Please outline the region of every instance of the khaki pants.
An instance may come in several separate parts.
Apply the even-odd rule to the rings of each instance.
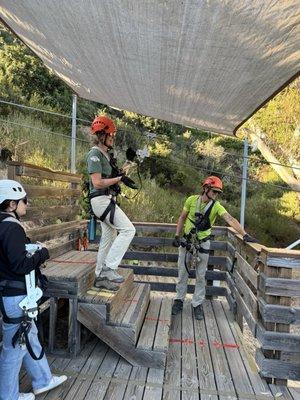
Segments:
[[[114,218],[114,222],[112,225],[109,220],[110,212],[106,217],[104,221],[100,221],[102,232],[99,246],[95,273],[98,278],[103,268],[103,267],[115,270],[117,269],[134,236],[136,231],[135,228],[129,219],[119,206],[116,205]],[[111,201],[109,196],[99,196],[91,199],[91,205],[94,213],[99,219]]]
[[[196,277],[195,288],[192,300],[192,306],[195,307],[204,302],[205,296],[205,285],[206,287],[205,274],[207,269],[209,254],[203,253],[198,253],[200,259],[196,266]],[[176,299],[184,300],[187,292],[187,288],[188,280],[189,276],[185,266],[185,258],[187,254],[187,262],[189,254],[184,247],[179,247],[178,264],[178,282],[176,286]],[[210,241],[208,240],[200,244],[202,248],[208,250],[210,247]]]

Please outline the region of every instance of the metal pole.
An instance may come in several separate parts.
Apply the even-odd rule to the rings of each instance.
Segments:
[[[300,239],[298,239],[298,240],[294,242],[285,248],[288,249],[292,249],[297,246],[300,245]]]
[[[76,123],[77,103],[77,95],[75,94],[73,94],[72,111],[72,124],[71,143],[71,171],[72,173],[76,173]]]
[[[245,218],[245,213],[246,197],[247,183],[248,163],[248,143],[247,139],[244,139],[243,163],[242,181],[241,194],[241,202],[240,219],[240,223],[243,228],[244,228]]]

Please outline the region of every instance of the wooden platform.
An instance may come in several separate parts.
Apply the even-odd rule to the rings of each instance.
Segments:
[[[65,384],[47,394],[36,396],[37,400],[99,400],[103,399],[112,400],[153,400],[166,399],[170,400],[191,399],[203,400],[248,399],[265,399],[300,400],[300,389],[280,387],[269,385],[258,375],[254,360],[250,357],[245,343],[241,341],[237,328],[237,324],[233,321],[226,301],[213,300],[205,302],[205,321],[194,321],[190,302],[185,303],[183,313],[172,319],[170,339],[170,345],[167,357],[167,363],[164,370],[144,367],[134,367],[94,336],[84,347],[79,355],[75,359],[48,357],[53,372],[67,374],[69,378]],[[23,372],[21,383],[21,391],[30,391],[29,377]],[[162,301],[161,295],[153,294],[151,298],[155,301]],[[164,294],[164,298],[171,296]],[[165,321],[161,320],[162,326]]]

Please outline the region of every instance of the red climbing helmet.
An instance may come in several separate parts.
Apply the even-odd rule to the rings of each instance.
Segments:
[[[108,117],[103,115],[104,116],[96,116],[92,123],[91,128],[92,133],[93,135],[99,132],[100,133],[105,133],[109,135],[110,136],[115,136],[116,134],[116,128],[115,124],[112,119]]]
[[[203,182],[202,187],[207,187],[219,190],[221,193],[223,188],[223,184],[221,180],[221,179],[216,176],[208,176]]]

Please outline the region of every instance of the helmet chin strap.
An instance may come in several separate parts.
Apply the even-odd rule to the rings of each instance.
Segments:
[[[209,187],[207,187],[204,192],[207,197],[209,200],[213,200],[213,198],[208,195],[209,192],[211,188]]]
[[[107,137],[110,135],[106,134],[105,139],[103,144],[105,145],[103,146],[106,146],[108,150],[112,150],[113,148],[113,146],[110,146],[106,144],[107,138]]]
[[[19,200],[15,200],[15,201],[17,204],[16,208],[13,210],[12,211],[15,216],[17,220],[20,220],[20,218],[16,211],[18,206]]]

